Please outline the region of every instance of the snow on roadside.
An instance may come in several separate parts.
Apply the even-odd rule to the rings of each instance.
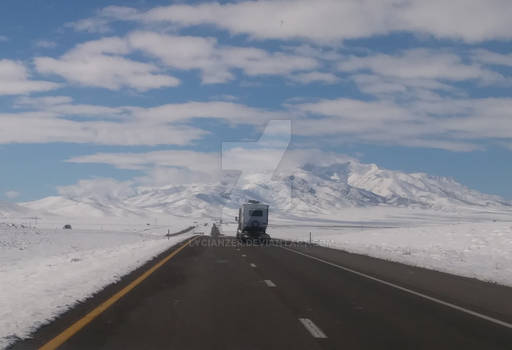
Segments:
[[[9,226],[5,224],[0,224],[0,320],[0,348],[4,348],[17,339],[26,337],[37,328],[70,308],[77,302],[85,299],[143,264],[175,244],[191,236],[191,233],[169,238],[163,236],[167,229],[160,235],[109,231],[79,230],[42,230]]]
[[[381,228],[362,228],[308,227],[303,225],[294,227],[281,227],[273,229],[271,233],[272,237],[291,240],[307,241],[311,230],[313,241],[321,245],[356,253],[427,268],[505,285],[512,286],[512,223],[496,222],[488,223],[469,223],[446,225],[433,225],[413,227]]]

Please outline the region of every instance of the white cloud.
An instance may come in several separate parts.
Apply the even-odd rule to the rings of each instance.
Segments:
[[[287,149],[279,165],[278,172],[285,171],[290,171],[307,164],[314,164],[317,166],[325,166],[347,162],[356,159],[344,154],[326,151],[315,148],[302,148],[300,149]]]
[[[285,152],[289,146],[291,139],[291,120],[273,120],[268,123],[259,139],[255,141],[235,142],[223,142],[222,147],[222,156],[221,161],[223,170],[243,172],[241,175],[253,173],[265,173],[270,176],[275,172],[282,159]]]
[[[512,99],[506,98],[472,99],[462,99],[440,98],[434,102],[417,100],[400,105],[390,101],[366,101],[347,99],[323,100],[313,103],[304,103],[293,106],[302,117],[294,123],[294,134],[318,138],[322,136],[324,141],[333,141],[339,143],[347,143],[358,142],[445,149],[455,151],[469,151],[482,148],[480,142],[484,140],[499,143],[512,138]]]
[[[77,184],[68,186],[62,186],[57,188],[59,194],[67,198],[74,199],[83,200],[83,198],[94,198],[101,201],[113,199],[117,200],[131,196],[135,193],[132,181],[119,181],[107,178],[97,178],[95,179],[80,180]]]
[[[150,170],[156,167],[169,167],[205,173],[217,173],[221,168],[221,155],[219,151],[213,152],[201,152],[186,150],[163,150],[141,153],[137,152],[127,153],[103,153],[74,157],[66,161],[74,163],[86,163],[109,164],[120,169],[141,170]],[[271,163],[273,169],[280,158],[274,156],[282,153],[288,146],[290,139],[290,122],[280,120],[269,123],[261,138],[255,142],[228,142],[223,144],[222,167],[227,170],[231,166],[236,165],[238,170],[249,167],[268,168],[265,164]],[[255,159],[265,160],[260,162]]]
[[[202,73],[203,83],[222,83],[234,78],[232,70],[239,69],[249,76],[268,75],[285,75],[293,72],[313,69],[318,66],[317,60],[313,58],[276,52],[270,53],[261,49],[249,47],[220,46],[214,38],[168,35],[151,32],[134,32],[127,37],[131,46],[159,59],[169,67],[182,70],[199,69]]]
[[[65,27],[69,27],[77,31],[85,31],[91,33],[106,33],[111,31],[110,25],[111,19],[107,18],[99,17],[90,17],[92,18],[87,18],[74,22],[67,23]]]
[[[30,97],[24,96],[16,99],[16,105],[36,107],[45,106],[51,106],[71,103],[74,100],[68,96],[52,96],[34,97]]]
[[[26,108],[37,109],[40,111],[44,111],[56,116],[63,116],[63,117],[76,115],[84,117],[98,117],[102,119],[129,117],[131,108],[129,107],[109,107],[96,105],[80,104],[73,103],[73,99],[67,96],[46,96],[42,97],[24,97],[18,98],[15,102],[15,106],[19,108]]]
[[[212,152],[202,152],[179,150],[165,150],[140,153],[99,153],[91,155],[80,156],[69,159],[68,162],[77,163],[86,163],[109,164],[121,169],[130,169],[134,170],[149,169],[156,166],[163,167],[169,167],[184,168],[192,170],[208,172],[214,169],[220,169],[220,154]]]
[[[507,0],[453,0],[449,1],[439,0],[424,1],[420,0],[414,0],[396,3],[399,5],[395,8],[398,12],[397,17],[400,22],[398,30],[406,30],[414,32],[429,34],[439,38],[459,39],[469,42],[478,42],[488,40],[512,40],[512,33],[510,29],[510,19],[512,15],[512,3]]]
[[[502,143],[512,138],[512,125],[511,121],[512,98],[490,98],[474,99],[436,95],[429,95],[421,99],[417,96],[406,101],[395,101],[391,98],[371,101],[343,98],[304,103],[300,99],[291,101],[281,109],[263,109],[226,101],[190,102],[143,108],[126,106],[113,107],[77,104],[67,96],[23,97],[16,100],[16,105],[22,112],[0,114],[0,143],[37,143],[56,142],[85,143],[111,145],[187,145],[209,133],[199,128],[184,124],[195,118],[208,118],[235,124],[252,125],[260,130],[271,119],[293,120],[293,135],[303,136],[321,143],[352,143],[356,142],[437,148],[461,151],[480,149],[480,141]],[[97,120],[69,119],[70,116],[92,117]],[[161,161],[166,155],[156,153],[151,156]],[[121,158],[126,163],[124,167],[137,167],[140,162],[135,165]],[[274,139],[266,145],[272,147]],[[203,158],[197,163],[207,163]]]
[[[420,49],[412,49],[395,56],[383,54],[370,55],[361,57],[351,56],[340,62],[338,66],[341,71],[348,72],[355,72],[368,71],[382,76],[402,79],[405,85],[408,79],[431,79],[449,81],[479,80],[485,82],[493,82],[504,78],[499,74],[484,68],[478,64],[466,64],[462,62],[461,58],[457,55],[436,50]]]
[[[140,184],[150,186],[158,186],[170,184],[175,184],[192,183],[196,182],[205,183],[218,180],[220,175],[220,154],[212,152],[203,152],[176,150],[165,150],[163,151],[158,151],[139,153],[101,153],[76,157],[66,160],[72,163],[79,163],[108,164],[120,169],[139,170],[143,171],[144,176],[138,176],[133,180]]]
[[[55,48],[57,45],[57,43],[53,41],[45,40],[40,40],[35,43],[36,47],[45,48]]]
[[[218,183],[220,177],[220,173],[213,170],[209,172],[196,171],[184,168],[169,168],[156,166],[156,167],[145,171],[143,176],[134,177],[134,181],[142,186],[158,186],[175,185],[197,183],[205,184],[210,183]]]
[[[246,47],[220,46],[214,38],[170,35],[140,31],[129,34],[126,38],[112,37],[91,41],[78,45],[59,58],[45,57],[36,57],[34,62],[39,73],[57,74],[72,82],[87,86],[95,86],[115,90],[127,86],[143,91],[155,88],[179,85],[179,79],[161,73],[161,69],[155,64],[135,61],[124,56],[139,51],[157,59],[168,68],[180,70],[200,70],[203,84],[221,83],[234,79],[233,70],[240,70],[249,76],[272,75],[286,75],[294,72],[310,70],[318,67],[319,63],[313,58],[277,52],[271,53],[261,49]]]
[[[473,55],[473,59],[478,62],[490,65],[507,66],[512,66],[512,54],[504,54],[490,51],[482,49],[479,49],[474,51]]]
[[[281,39],[304,38],[326,42],[341,39],[358,37],[362,35],[369,35],[373,33],[375,27],[384,27],[379,18],[378,14],[383,7],[380,2],[370,4],[366,2],[360,2],[361,5],[349,2],[335,1],[317,1],[314,6],[308,1],[245,1],[222,5],[218,3],[208,3],[197,5],[173,5],[165,7],[155,8],[141,15],[141,19],[146,22],[171,22],[179,25],[186,26],[205,24],[212,24],[236,34],[244,33],[259,39]],[[361,15],[357,11],[364,11],[367,16],[365,20],[366,26],[361,23]]]
[[[124,117],[128,114],[124,107],[108,107],[95,105],[79,104],[56,104],[47,107],[46,111],[52,112],[64,116],[71,116],[76,115],[84,117],[101,117],[101,119],[107,119],[111,117],[116,118]]]
[[[210,101],[208,102],[190,102],[178,104],[170,104],[146,108],[134,108],[133,113],[138,119],[153,122],[175,122],[184,121],[193,118],[210,118],[221,119],[233,123],[240,123],[258,125],[264,124],[271,119],[285,119],[289,117],[286,111],[275,111],[251,107],[241,104],[231,102],[219,101]]]
[[[54,90],[59,87],[59,84],[51,82],[45,81],[31,80],[28,72],[26,68],[22,63],[15,61],[4,59],[0,61],[0,95],[14,95],[25,94],[33,92]]]
[[[150,32],[135,32],[128,36],[128,41],[131,46],[159,59],[168,66],[176,69],[185,70],[197,69],[202,71],[203,83],[217,83],[224,82],[233,78],[232,74],[228,71],[226,67],[219,62],[219,58],[215,55],[216,40],[213,38],[209,38],[186,36],[176,36],[166,35]]]
[[[240,147],[230,148],[230,149],[222,152],[222,168],[225,170],[241,171],[246,173],[259,173],[268,172],[273,173],[278,167],[287,148],[280,149],[261,147],[254,148],[246,146],[242,146]]]
[[[234,95],[228,94],[222,94],[218,95],[214,95],[209,98],[210,100],[219,101],[233,102],[239,100],[239,97]]]
[[[448,132],[460,139],[485,139],[508,140],[512,139],[512,98],[483,98],[481,99],[475,99],[445,100],[439,101],[434,104],[423,103],[419,102],[413,107],[420,113],[427,113],[435,117],[437,122],[444,132]],[[448,114],[452,117],[448,118],[443,118],[439,120],[439,116],[446,116]]]
[[[138,11],[132,8],[119,6],[109,6],[103,9],[102,9],[93,17],[84,19],[74,22],[67,23],[65,26],[73,29],[77,31],[85,31],[91,33],[106,33],[112,30],[110,25],[113,21],[124,20],[137,19]]]
[[[285,119],[290,117],[288,112],[262,109],[226,101],[191,102],[164,105],[148,108],[128,106],[113,107],[75,103],[69,96],[46,96],[42,97],[22,97],[15,100],[14,106],[21,111],[9,113],[0,113],[0,144],[13,143],[44,143],[53,142],[86,143],[108,145],[185,145],[206,135],[208,131],[184,124],[194,118],[208,118],[235,124],[262,126],[270,119]],[[83,119],[88,117],[94,120]]]
[[[407,110],[391,102],[383,101],[378,101],[370,102],[352,99],[341,98],[333,100],[323,100],[312,103],[306,103],[297,105],[298,110],[304,112],[308,113],[342,118],[346,120],[366,120],[374,123],[380,121],[404,121],[413,119]]]
[[[2,35],[0,35],[0,42],[5,42],[9,40],[10,39],[6,36]]]
[[[404,99],[411,99],[434,100],[440,99],[439,93],[458,95],[463,93],[451,85],[434,79],[429,79],[417,78],[407,79],[385,76],[374,74],[355,74],[350,77],[361,91],[367,94],[377,96],[381,98],[394,99],[399,98]]]
[[[317,61],[311,58],[290,55],[278,52],[271,53],[257,48],[237,47],[224,47],[219,53],[222,62],[232,67],[242,69],[248,75],[254,76],[259,75],[269,75],[288,74],[295,71],[301,71],[314,69],[318,67]]]
[[[236,124],[240,123],[244,124],[261,125],[272,119],[286,119],[291,117],[286,110],[280,111],[251,107],[243,104],[225,101],[208,101],[204,102],[194,101],[182,103],[168,104],[151,107],[142,107],[130,106],[110,107],[98,105],[80,104],[74,103],[72,98],[67,96],[45,96],[43,97],[20,97],[15,102],[15,107],[46,113],[50,115],[63,117],[77,115],[84,117],[100,117],[104,119],[112,118],[138,121],[142,123],[159,124],[185,122],[195,118],[206,118],[222,120]]]
[[[141,170],[145,175],[135,178],[137,182],[147,185],[161,185],[173,183],[207,182],[217,180],[221,177],[221,174],[232,169],[238,171],[250,169],[259,172],[266,170],[275,170],[288,146],[290,139],[290,121],[274,121],[269,123],[262,136],[257,142],[227,143],[223,144],[222,154],[218,152],[201,152],[186,150],[167,150],[139,153],[101,153],[71,158],[67,162],[81,163],[109,164],[120,169]]]
[[[33,60],[37,70],[41,73],[60,75],[71,82],[86,86],[102,87],[113,90],[128,87],[143,91],[162,87],[177,86],[180,82],[177,78],[159,73],[160,69],[156,65],[136,61],[120,56],[129,53],[130,49],[125,40],[113,37],[88,42],[77,46],[73,49],[57,59],[49,57],[38,57]]]
[[[313,71],[314,72],[300,73],[289,76],[289,79],[295,82],[304,84],[308,84],[316,82],[327,84],[332,84],[336,83],[340,81],[339,77],[332,73]]]
[[[16,191],[11,190],[4,193],[4,194],[7,198],[11,199],[15,199],[15,198],[19,197],[20,193]]]
[[[163,151],[136,153],[101,153],[77,157],[67,160],[69,162],[78,163],[107,164],[122,169],[141,170],[143,175],[134,177],[131,183],[135,186],[139,185],[148,186],[162,186],[171,184],[175,185],[189,183],[204,183],[217,182],[224,179],[222,174],[230,173],[227,168],[221,169],[220,159],[222,154],[215,152],[168,150]],[[253,148],[251,144],[246,147],[230,148],[225,156],[229,164],[236,164],[236,170],[249,170],[248,175],[251,171],[274,170],[278,173],[292,171],[306,164],[327,165],[348,161],[354,159],[345,155],[313,149],[286,149],[283,155],[282,150],[268,147]],[[254,164],[258,164],[262,166],[254,167]]]
[[[512,3],[507,0],[454,0],[450,1],[438,0],[383,0],[379,1],[361,0],[340,1],[336,0],[318,0],[313,4],[308,0],[289,0],[279,1],[257,0],[223,4],[213,2],[190,5],[178,4],[153,8],[145,12],[124,8],[120,12],[130,13],[125,18],[151,24],[158,23],[171,23],[182,27],[210,24],[226,30],[233,34],[245,34],[257,39],[281,39],[285,40],[301,38],[316,42],[331,43],[343,40],[368,37],[396,32],[409,32],[430,35],[435,37],[462,40],[469,42],[475,42],[487,40],[510,40],[512,36],[510,29],[510,18],[512,18]],[[115,13],[109,16],[101,15],[92,20],[121,20],[123,16]],[[95,25],[83,25],[85,30]]]
[[[344,58],[344,55],[339,52],[340,47],[332,47],[314,46],[306,44],[301,44],[297,46],[284,46],[284,49],[293,53],[300,56],[309,57],[330,62],[336,62]]]
[[[452,51],[417,48],[403,51],[393,55],[378,53],[367,53],[362,56],[344,56],[338,63],[338,70],[345,74],[356,84],[360,91],[377,97],[381,99],[404,100],[427,100],[434,101],[442,98],[442,96],[465,97],[468,90],[458,83],[464,82],[481,86],[488,85],[503,86],[509,82],[508,77],[490,69],[470,55],[467,59]]]
[[[104,145],[122,145],[126,146],[135,145],[184,145],[205,135],[206,131],[194,127],[162,124],[153,124],[135,120],[130,120],[123,122],[99,121],[79,121],[56,118],[54,114],[46,112],[38,113],[24,113],[0,114],[0,140],[0,144],[15,143],[47,143],[54,142],[99,144]]]

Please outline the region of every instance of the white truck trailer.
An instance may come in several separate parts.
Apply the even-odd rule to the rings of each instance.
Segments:
[[[268,222],[269,206],[253,200],[249,200],[248,203],[242,205],[239,210],[239,214],[236,218],[238,225],[236,237],[243,242],[250,241],[266,242],[270,240],[270,236],[266,232]]]

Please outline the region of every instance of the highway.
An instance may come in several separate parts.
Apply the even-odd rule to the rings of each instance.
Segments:
[[[97,349],[371,349],[512,349],[512,288],[506,287],[321,247],[275,242],[270,246],[240,246],[231,238],[201,236],[172,248],[163,254],[35,332],[32,339],[16,342],[11,349],[34,349],[46,345],[46,349]],[[94,317],[83,317],[124,288],[130,289]],[[159,262],[160,266],[149,274],[142,275]],[[50,342],[60,335],[61,343]],[[138,285],[131,285],[138,278]]]

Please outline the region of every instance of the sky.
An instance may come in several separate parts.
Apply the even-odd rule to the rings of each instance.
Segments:
[[[27,0],[23,1],[3,0],[0,5],[0,200],[22,202],[74,191],[104,191],[106,186],[128,192],[133,186],[162,186],[167,184],[209,181],[219,165],[224,143],[257,141],[271,120],[288,121],[292,133],[284,157],[291,157],[299,165],[308,162],[327,162],[348,157],[383,168],[451,177],[471,188],[512,199],[512,88],[512,2],[505,0],[414,0],[220,1],[109,1],[106,7],[104,1]]]

